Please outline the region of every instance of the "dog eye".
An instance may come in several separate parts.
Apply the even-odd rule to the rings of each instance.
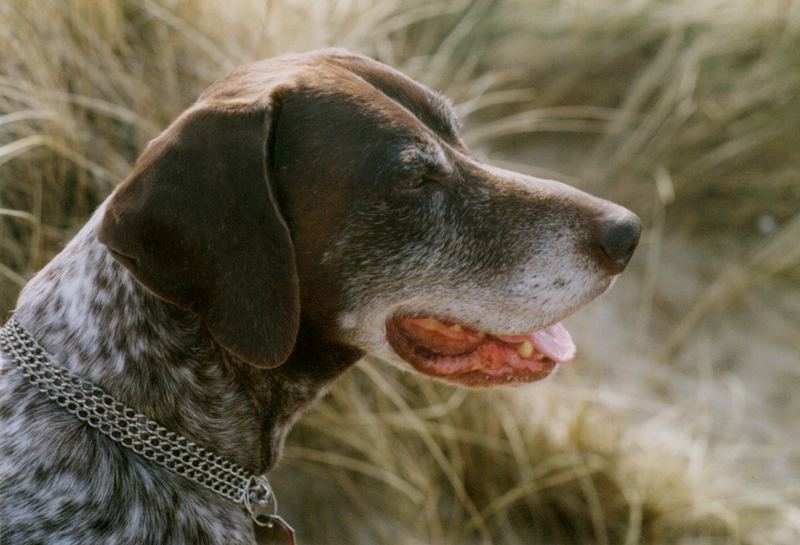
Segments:
[[[437,184],[436,180],[424,175],[407,179],[397,184],[397,188],[401,190],[408,191],[414,191],[419,190],[427,186],[431,186]]]

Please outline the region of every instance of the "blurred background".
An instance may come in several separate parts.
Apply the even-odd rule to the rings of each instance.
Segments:
[[[613,291],[566,322],[579,346],[579,359],[543,384],[502,391],[465,391],[402,375],[378,361],[363,361],[293,430],[274,480],[285,516],[298,527],[302,544],[495,544],[499,545],[800,544],[800,319],[800,2],[787,0],[427,0],[225,0],[5,0],[0,3],[0,311],[5,316],[26,280],[56,253],[129,170],[139,151],[212,82],[235,65],[272,55],[334,45],[368,54],[451,96],[464,123],[463,137],[481,159],[537,176],[555,178],[628,206],[641,216],[646,230],[634,260]]]

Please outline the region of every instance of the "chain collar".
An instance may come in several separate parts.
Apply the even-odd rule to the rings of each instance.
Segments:
[[[290,545],[295,545],[294,531],[277,513],[277,501],[265,474],[253,475],[243,468],[161,425],[115,399],[100,388],[51,361],[51,357],[16,319],[12,316],[0,331],[0,349],[8,353],[26,378],[50,399],[79,419],[130,450],[234,502],[247,511],[256,525],[284,532]]]

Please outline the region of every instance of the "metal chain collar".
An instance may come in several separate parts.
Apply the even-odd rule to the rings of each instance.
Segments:
[[[12,316],[0,331],[0,349],[9,354],[27,379],[51,400],[81,420],[123,446],[179,475],[189,479],[238,504],[247,511],[257,525],[282,530],[291,545],[295,544],[294,531],[277,513],[277,502],[266,475],[253,475],[239,465],[217,455],[206,448],[164,427],[109,395],[105,391],[64,368],[53,363],[47,352],[38,343]]]

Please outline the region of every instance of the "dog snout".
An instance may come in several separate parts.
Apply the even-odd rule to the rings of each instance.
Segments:
[[[641,224],[639,218],[633,213],[620,207],[614,207],[618,209],[597,219],[593,226],[593,240],[598,260],[606,271],[612,274],[619,274],[624,270],[631,258],[638,243],[641,232]]]

